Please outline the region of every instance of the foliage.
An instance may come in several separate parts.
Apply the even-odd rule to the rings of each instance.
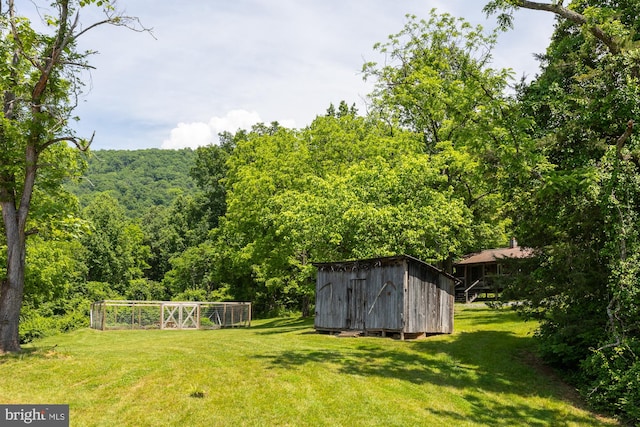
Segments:
[[[43,171],[42,185],[35,189],[29,219],[29,228],[35,232],[26,242],[25,291],[20,320],[19,337],[21,343],[29,342],[35,339],[86,326],[89,300],[82,289],[87,270],[83,258],[84,249],[79,239],[87,230],[87,222],[79,217],[78,200],[61,185],[61,178],[71,172],[80,173],[80,163],[76,163],[79,157],[76,151],[69,148],[56,147],[51,152],[47,152],[45,157],[51,160],[52,156],[64,151],[64,156],[58,157],[60,163],[48,170]],[[54,178],[53,174],[59,174],[59,178]]]
[[[67,188],[79,198],[83,207],[88,205],[95,194],[107,192],[117,199],[128,218],[138,218],[151,208],[160,206],[168,207],[177,196],[189,194],[195,191],[195,184],[189,173],[195,160],[195,153],[190,149],[172,150],[147,149],[143,150],[100,150],[90,151],[87,156],[87,170],[80,181],[66,183]]]
[[[216,228],[218,225],[218,219],[226,213],[226,191],[225,180],[227,173],[227,160],[235,148],[237,141],[243,138],[245,133],[244,131],[240,131],[234,135],[227,132],[222,133],[218,136],[220,141],[218,145],[211,145],[197,148],[195,160],[190,172],[190,176],[195,180],[199,188],[203,193],[203,216],[207,215],[210,228]]]
[[[144,270],[148,267],[146,261],[150,255],[148,246],[143,245],[143,235],[141,227],[136,223],[127,221],[123,210],[115,198],[106,193],[96,195],[93,200],[83,211],[83,215],[90,225],[90,231],[83,236],[81,240],[86,252],[87,280],[92,281],[111,283],[119,293],[124,294],[130,280],[142,278]]]
[[[80,290],[86,273],[85,264],[76,256],[83,249],[76,239],[58,240],[45,240],[40,236],[31,238],[28,246],[27,265],[25,283],[25,299],[23,305],[20,324],[20,342],[25,343],[37,338],[88,326],[88,309],[91,301],[84,296]]]
[[[236,253],[232,261],[237,270],[249,269],[256,284],[254,292],[258,312],[298,306],[308,307],[313,293],[315,268],[310,263],[318,261],[349,259],[407,253],[433,260],[441,260],[468,245],[470,216],[463,203],[455,199],[440,171],[438,161],[422,151],[414,133],[398,130],[393,138],[381,122],[347,113],[343,115],[318,117],[308,128],[298,131],[276,127],[254,130],[238,143],[228,162],[228,205],[219,236],[219,245],[231,246]]]
[[[211,277],[213,269],[212,263],[215,258],[214,250],[208,242],[201,245],[190,247],[170,260],[171,268],[165,276],[164,281],[165,286],[170,290],[172,294],[176,294],[190,290],[201,290],[205,292],[212,291],[218,287],[213,278]]]
[[[637,343],[640,321],[640,313],[637,306],[640,278],[637,266],[639,246],[638,216],[640,212],[640,198],[638,148],[640,141],[633,126],[640,112],[637,100],[640,93],[640,53],[637,42],[637,16],[640,11],[637,2],[623,2],[573,1],[567,8],[573,13],[569,17],[561,3],[548,9],[567,19],[559,21],[550,46],[541,58],[544,71],[532,83],[521,88],[520,98],[523,112],[536,121],[530,136],[537,144],[537,151],[547,159],[548,167],[531,166],[536,173],[528,183],[523,182],[513,215],[521,244],[537,248],[539,264],[524,270],[529,274],[512,289],[526,301],[519,307],[524,314],[543,320],[538,335],[541,340],[542,353],[548,361],[563,368],[577,379],[589,401],[600,408],[615,411],[622,417],[638,422],[637,401]],[[517,6],[533,2],[508,2]],[[491,2],[493,7],[507,2]]]
[[[623,345],[610,347],[596,351],[584,361],[583,368],[590,381],[590,389],[584,393],[591,405],[597,410],[622,414],[626,420],[640,420],[640,362],[637,357],[640,347],[638,338],[627,341]]]
[[[226,163],[227,176],[222,182],[227,192],[227,209],[217,236],[217,248],[232,246],[224,258],[239,271],[249,272],[256,288],[242,292],[251,296],[259,312],[271,312],[280,307],[308,307],[313,293],[313,261],[362,258],[406,253],[447,266],[456,255],[504,241],[509,222],[504,218],[503,201],[496,182],[522,163],[518,136],[528,122],[522,120],[511,126],[513,103],[502,95],[510,72],[489,69],[489,53],[496,38],[451,17],[433,13],[429,22],[410,19],[404,30],[376,48],[390,56],[383,68],[372,62],[364,65],[365,76],[376,79],[376,88],[371,97],[375,113],[364,118],[342,101],[337,109],[332,105],[325,116],[318,116],[308,128],[297,130],[284,129],[275,124],[258,126],[248,133],[242,132],[231,138],[235,146]]]
[[[61,298],[56,301],[52,301],[43,305],[36,309],[29,306],[24,307],[21,320],[20,329],[20,339],[22,343],[27,343],[40,338],[56,335],[62,332],[67,332],[81,328],[85,328],[89,326],[89,320],[88,316],[89,312],[90,301],[79,298],[75,298],[69,293],[65,298]]]
[[[29,342],[35,339],[88,326],[88,314],[90,303],[102,299],[115,298],[117,294],[108,285],[85,282],[88,271],[85,259],[86,250],[81,243],[81,237],[85,235],[89,229],[89,223],[79,217],[78,200],[59,185],[54,193],[53,188],[44,193],[41,187],[35,190],[30,223],[38,229],[38,233],[27,240],[27,255],[25,273],[25,295],[22,309],[19,333],[21,343]]]
[[[392,127],[397,126],[413,131],[421,137],[424,152],[431,155],[446,178],[445,184],[474,217],[469,227],[474,236],[464,248],[465,252],[491,247],[506,241],[505,233],[509,224],[505,219],[503,208],[507,203],[500,190],[499,181],[513,180],[512,176],[524,173],[528,154],[527,139],[521,137],[531,122],[518,118],[515,103],[504,94],[512,71],[491,69],[491,53],[496,41],[496,33],[485,33],[482,27],[474,27],[461,19],[457,19],[447,14],[439,15],[433,9],[428,20],[420,20],[410,15],[403,31],[389,37],[387,43],[378,43],[375,48],[385,56],[384,65],[371,62],[365,64],[363,70],[367,79],[374,79],[376,85],[371,97],[374,110]],[[451,251],[451,255],[460,255],[460,251]]]
[[[83,209],[79,219],[76,199],[60,187],[60,182],[83,167],[83,161],[49,131],[53,118],[19,103],[26,120],[7,114],[11,96],[26,96],[32,64],[21,62],[8,66],[16,46],[6,32],[0,42],[0,54],[4,58],[2,83],[16,91],[5,93],[5,113],[0,124],[0,198],[4,213],[19,206],[18,197],[29,181],[20,171],[38,163],[39,185],[32,192],[28,229],[39,232],[28,240],[21,340],[31,340],[82,325],[89,301],[111,298],[191,300],[250,300],[259,316],[300,310],[306,315],[312,312],[315,269],[312,263],[408,253],[448,269],[457,255],[499,245],[514,231],[521,244],[535,249],[535,257],[515,261],[510,270],[521,272],[509,282],[504,297],[520,299],[515,308],[526,317],[540,322],[536,332],[541,356],[577,383],[585,396],[597,409],[614,411],[624,418],[638,423],[640,296],[640,144],[634,122],[639,115],[640,81],[640,7],[635,1],[605,2],[598,0],[544,3],[522,0],[492,0],[485,9],[490,12],[505,11],[500,23],[508,27],[512,10],[522,6],[554,13],[560,17],[548,52],[540,56],[543,72],[530,83],[523,82],[508,96],[511,71],[491,68],[491,53],[498,35],[434,10],[425,21],[409,15],[405,27],[374,48],[385,57],[383,63],[366,62],[362,73],[375,84],[366,117],[343,101],[302,129],[285,129],[277,123],[255,125],[252,130],[221,134],[221,144],[192,150],[97,151],[89,159],[85,180],[67,185],[80,196]],[[71,111],[68,95],[79,82],[74,74],[52,74],[51,102],[57,118]],[[54,39],[33,32],[26,21],[16,21],[27,57]],[[29,137],[35,138],[36,162],[22,159]],[[2,256],[9,266],[9,239],[4,238]],[[71,44],[65,54],[81,61]],[[461,345],[455,357],[467,357]],[[546,422],[533,416],[529,423]],[[72,134],[67,140],[80,144]]]
[[[151,300],[162,301],[167,299],[167,293],[165,287],[160,283],[144,278],[134,279],[130,280],[124,294],[125,299],[130,300]]]
[[[40,187],[45,193],[53,187],[57,187],[70,170],[64,142],[85,150],[89,143],[75,135],[68,123],[82,88],[81,71],[89,67],[87,60],[91,52],[79,52],[76,47],[78,37],[99,25],[108,24],[128,26],[133,20],[117,13],[109,0],[59,0],[51,2],[43,17],[44,28],[38,32],[12,0],[5,3],[0,10],[0,87],[2,91],[2,109],[0,113],[0,208],[2,212],[6,249],[6,267],[0,285],[0,352],[20,350],[19,335],[19,323],[25,283],[26,238],[33,232],[27,228],[34,193]],[[104,19],[96,23],[87,25],[80,20],[80,9],[92,5],[99,7],[105,15]]]
[[[175,198],[169,207],[158,206],[150,209],[141,216],[140,225],[143,232],[143,245],[149,248],[150,252],[148,260],[148,267],[145,271],[145,276],[155,281],[162,281],[166,273],[171,270],[171,259],[180,256],[185,250],[205,242],[208,236],[210,225],[206,211],[207,200],[201,193],[194,196],[188,195],[181,195]]]

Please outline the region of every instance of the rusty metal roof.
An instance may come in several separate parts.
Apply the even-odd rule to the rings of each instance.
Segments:
[[[483,264],[492,263],[504,258],[525,258],[531,256],[533,252],[531,249],[516,246],[514,247],[484,250],[478,253],[472,254],[467,256],[462,260],[455,265]]]

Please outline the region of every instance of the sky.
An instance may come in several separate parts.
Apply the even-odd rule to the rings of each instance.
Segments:
[[[431,8],[457,16],[490,29],[495,28],[495,17],[487,18],[482,11],[484,0],[184,0],[120,0],[118,6],[128,15],[137,17],[153,34],[133,32],[123,28],[102,26],[85,33],[79,41],[79,48],[99,51],[89,60],[93,68],[85,77],[85,91],[75,112],[81,121],[73,125],[79,136],[88,137],[95,131],[92,149],[192,148],[217,142],[218,132],[249,128],[253,123],[278,121],[283,126],[301,128],[309,125],[316,116],[324,114],[331,103],[337,105],[343,100],[364,112],[372,83],[364,81],[361,72],[363,63],[382,59],[372,46],[403,30],[407,13],[428,19]],[[501,35],[493,55],[495,68],[512,68],[518,80],[522,75],[532,78],[539,69],[533,54],[544,52],[553,29],[554,17],[549,13],[521,10],[515,14],[515,29]],[[81,21],[86,25],[100,16],[88,10],[81,12]]]

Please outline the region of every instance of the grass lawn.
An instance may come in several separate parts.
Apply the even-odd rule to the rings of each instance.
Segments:
[[[511,311],[494,311],[481,304],[456,305],[456,333],[407,342],[386,338],[341,338],[314,333],[312,319],[287,318],[257,321],[248,329],[192,331],[96,331],[87,329],[44,339],[27,346],[22,354],[0,356],[0,403],[50,404],[65,403],[70,405],[71,426],[377,426],[584,426],[617,425],[614,421],[596,416],[582,408],[571,389],[547,374],[531,357],[533,324],[521,322]]]

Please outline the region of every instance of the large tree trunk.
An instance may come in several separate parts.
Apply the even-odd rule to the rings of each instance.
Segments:
[[[6,233],[7,249],[7,268],[6,277],[0,284],[0,353],[20,351],[19,330],[19,321],[24,289],[24,274],[26,247],[25,242],[25,230],[13,203],[3,201],[2,206],[3,219]]]
[[[26,225],[37,172],[37,166],[39,154],[35,143],[27,145],[25,153],[26,163],[23,188],[19,204],[16,203],[16,196],[14,192],[8,190],[6,183],[13,179],[5,180],[4,188],[0,187],[0,203],[5,229],[7,249],[7,266],[6,277],[0,285],[0,353],[7,352],[16,352],[21,351],[19,337],[19,321],[24,292],[26,248]]]

